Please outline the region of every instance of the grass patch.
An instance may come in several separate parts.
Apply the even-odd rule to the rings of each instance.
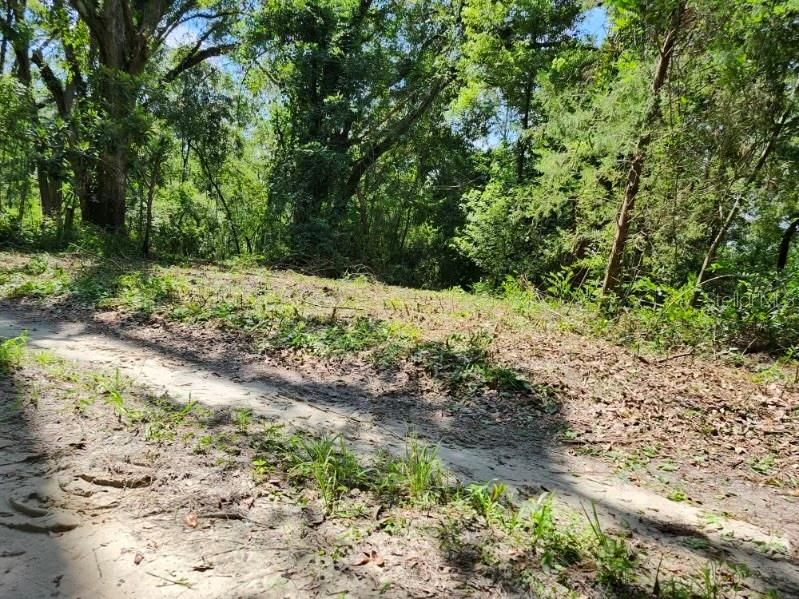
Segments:
[[[0,372],[8,372],[19,367],[22,363],[23,358],[25,354],[25,349],[28,339],[27,334],[25,333],[17,337],[0,341]]]
[[[476,392],[486,388],[502,392],[519,393],[531,391],[531,386],[525,379],[512,369],[498,364],[493,360],[489,352],[491,337],[484,332],[465,336],[457,334],[451,336],[444,342],[427,342],[419,344],[410,351],[410,362],[420,367],[431,376],[444,382],[450,391],[457,396]]]
[[[365,482],[365,472],[352,452],[347,448],[342,439],[334,437],[327,437],[309,440],[298,436],[299,450],[296,455],[298,461],[291,472],[295,476],[311,480],[315,483],[321,494],[326,510],[330,513],[341,495],[351,489],[361,487]]]
[[[426,444],[413,437],[406,442],[404,454],[397,458],[386,455],[377,462],[375,482],[378,494],[392,503],[404,501],[414,505],[430,505],[443,501],[448,493],[443,467],[437,455],[437,448]]]
[[[0,285],[0,293],[10,298],[27,297],[39,298],[60,297],[66,302],[95,308],[114,309],[145,316],[158,312],[175,321],[192,323],[211,322],[220,327],[254,334],[256,346],[263,350],[284,350],[309,353],[322,357],[362,356],[381,368],[399,368],[410,365],[439,381],[455,397],[492,390],[504,393],[532,393],[532,387],[520,373],[496,361],[490,351],[492,337],[484,332],[452,335],[443,341],[424,340],[420,328],[409,322],[388,320],[368,315],[351,315],[352,308],[346,300],[326,308],[306,303],[302,297],[288,297],[270,291],[266,284],[247,290],[239,283],[201,285],[176,269],[154,265],[103,260],[79,270],[54,266],[51,259],[37,255],[13,271],[14,279]],[[390,306],[403,306],[402,315],[405,320],[411,315],[409,307],[399,300],[391,300]]]

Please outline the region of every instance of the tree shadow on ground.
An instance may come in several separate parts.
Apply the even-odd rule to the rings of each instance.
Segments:
[[[780,580],[770,580],[769,575],[777,561],[744,549],[731,556],[729,547],[693,528],[684,529],[672,526],[666,531],[663,522],[634,512],[620,512],[615,505],[605,506],[593,497],[583,497],[572,487],[569,476],[547,473],[548,468],[558,469],[552,460],[555,456],[545,440],[538,438],[520,442],[513,426],[471,423],[483,435],[487,429],[494,429],[489,436],[489,447],[481,447],[486,443],[467,438],[463,446],[456,445],[458,436],[467,437],[462,423],[443,423],[420,404],[409,409],[408,398],[399,405],[404,409],[374,410],[382,399],[357,386],[332,385],[273,377],[267,381],[270,390],[276,391],[278,395],[271,395],[252,381],[233,383],[266,404],[282,398],[289,403],[299,399],[321,409],[328,409],[355,416],[345,420],[345,424],[331,422],[326,432],[354,439],[364,432],[363,419],[375,416],[379,427],[389,434],[379,439],[381,448],[401,449],[404,435],[410,425],[420,437],[435,443],[443,439],[451,440],[440,447],[440,456],[457,472],[469,479],[474,460],[480,461],[500,479],[534,494],[540,490],[541,479],[536,475],[548,476],[546,486],[552,487],[553,476],[556,480],[554,491],[576,494],[577,501],[586,505],[596,502],[600,511],[612,514],[618,522],[628,522],[639,534],[676,549],[684,549],[685,537],[702,539],[702,543],[694,547],[694,551],[711,559],[738,558],[751,564],[754,575],[760,574],[763,583],[781,590],[790,596],[797,587],[797,572],[794,566],[785,560]],[[129,322],[110,326],[87,328],[94,333],[110,333],[134,347],[158,354],[171,361],[187,363],[195,371],[217,379],[221,373],[234,377],[238,374],[235,366],[242,358],[240,351],[233,345],[217,349],[211,358],[199,347],[191,348],[192,338],[181,343],[176,332],[170,330],[171,344],[160,340],[144,339],[136,335],[136,327]],[[498,456],[505,452],[522,452],[529,467],[524,473],[517,470],[504,470]],[[453,564],[467,580],[471,575],[463,560],[455,555]],[[644,589],[634,589],[624,596],[644,596]],[[500,432],[514,442],[504,443],[498,441]],[[233,399],[228,407],[237,407]]]
[[[439,408],[432,410],[420,395],[385,396],[373,392],[359,384],[319,382],[297,379],[274,373],[262,375],[257,379],[242,382],[239,365],[259,359],[251,336],[217,331],[209,336],[219,344],[209,352],[189,328],[171,327],[158,339],[149,339],[137,334],[137,327],[148,320],[147,310],[132,319],[88,328],[93,332],[108,333],[133,346],[182,363],[207,376],[226,375],[248,392],[266,398],[266,403],[284,398],[285,405],[299,401],[344,416],[345,425],[331,426],[328,432],[355,439],[362,433],[364,418],[390,434],[378,440],[382,448],[398,448],[409,430],[434,443],[446,441],[440,452],[442,459],[458,473],[468,479],[480,471],[482,479],[496,478],[516,487],[523,495],[532,495],[545,488],[572,496],[572,504],[597,504],[600,514],[632,527],[638,534],[676,549],[684,549],[685,538],[699,539],[692,550],[711,559],[736,559],[748,564],[754,576],[767,586],[777,588],[789,596],[799,593],[799,569],[787,559],[771,559],[747,547],[731,550],[730,546],[693,528],[670,527],[662,520],[634,511],[620,509],[617,502],[605,502],[595,496],[585,496],[568,473],[560,471],[562,455],[556,441],[557,434],[565,425],[556,415],[533,411],[538,421],[529,426],[463,417],[442,417]],[[124,276],[147,277],[149,266],[142,265],[126,268],[105,265],[82,273],[61,307],[70,309],[76,302],[97,301],[112,289],[115,294]],[[523,456],[523,467],[506,467],[503,456],[513,461]],[[469,576],[468,561],[463,562],[458,568]],[[169,298],[155,295],[153,307]],[[259,382],[265,383],[274,394],[265,393]],[[111,276],[112,280],[97,284],[98,278]]]
[[[30,403],[35,396],[28,384],[13,368],[5,368],[0,363],[0,540],[0,567],[4,570],[0,582],[0,596],[24,599],[50,596],[58,592],[62,582],[62,573],[68,569],[68,558],[59,547],[57,528],[58,523],[50,521],[42,512],[46,498],[46,482],[50,468],[50,457],[46,440],[42,438],[31,420],[34,416]],[[47,531],[52,526],[56,535]]]

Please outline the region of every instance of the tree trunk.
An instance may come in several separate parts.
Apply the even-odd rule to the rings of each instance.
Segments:
[[[151,180],[146,201],[146,214],[145,218],[143,240],[142,245],[142,249],[144,256],[149,258],[150,254],[150,244],[153,216],[153,210],[152,212],[155,190],[156,189],[155,176],[154,175]]]
[[[92,184],[92,171],[85,162],[85,159],[77,155],[73,152],[70,152],[70,164],[72,168],[73,176],[72,184],[74,193],[77,199],[81,214],[86,215],[89,211],[92,198],[95,194]]]
[[[230,208],[221,189],[213,175],[205,158],[201,151],[195,147],[195,152],[200,162],[202,168],[209,180],[216,193],[226,215],[229,223],[237,255],[241,255],[241,247],[238,230]]]
[[[453,79],[452,74],[438,78],[431,86],[429,90],[414,107],[393,125],[387,129],[379,141],[363,149],[360,158],[354,162],[342,190],[337,197],[334,205],[332,223],[337,224],[342,220],[350,200],[356,193],[362,178],[367,172],[387,151],[391,150],[428,110],[439,95],[449,84]]]
[[[606,295],[614,290],[619,282],[623,258],[645,161],[645,154],[652,137],[651,129],[660,116],[660,92],[667,79],[668,71],[680,29],[685,5],[684,0],[680,0],[671,15],[670,25],[662,44],[653,82],[651,102],[642,124],[642,130],[631,159],[624,194],[618,216],[617,227],[603,282],[602,293]]]
[[[146,218],[144,226],[144,231],[142,248],[144,256],[149,258],[150,252],[150,241],[153,217],[153,205],[155,193],[160,180],[161,166],[166,148],[166,141],[161,137],[153,155],[151,169],[150,178],[146,201]]]
[[[40,198],[42,213],[46,217],[58,220],[61,215],[63,196],[61,187],[62,183],[61,178],[52,173],[48,172],[48,166],[41,160],[37,165],[37,175]]]
[[[18,224],[21,226],[24,221],[25,215],[25,210],[28,198],[30,191],[30,181],[29,177],[25,177],[22,182],[20,193],[20,203],[18,215]]]
[[[8,43],[8,39],[7,35],[2,35],[2,39],[0,41],[0,75],[4,72],[6,60],[7,48]],[[12,7],[11,3],[6,3],[5,22],[9,24],[12,22],[12,15],[13,17]]]
[[[125,233],[126,195],[128,164],[127,147],[123,139],[111,147],[103,148],[98,161],[96,178],[97,182],[97,193],[88,196],[83,207],[83,220],[113,233]]]
[[[699,291],[706,278],[708,270],[733,221],[738,214],[742,201],[742,197],[739,193],[716,235],[713,239],[706,253],[697,278],[697,283],[690,304],[695,305],[699,297]],[[769,157],[774,150],[791,113],[791,107],[799,86],[799,81],[792,88],[791,96],[784,110],[776,122],[767,143],[754,167],[745,181],[744,189],[753,183],[767,162]]]
[[[534,83],[535,73],[531,70],[525,83],[524,96],[524,104],[521,125],[522,130],[518,141],[516,150],[517,154],[516,159],[516,174],[517,182],[521,183],[525,178],[527,155],[530,144],[528,138],[525,137],[530,121],[532,95]]]
[[[69,238],[74,226],[75,208],[75,199],[73,198],[67,205],[64,212],[64,218],[63,225],[60,231],[60,238],[62,241]]]
[[[780,246],[778,254],[777,266],[779,270],[784,270],[786,266],[789,252],[792,240],[799,228],[799,218],[798,218],[792,222],[786,230],[783,236]]]
[[[105,141],[101,145],[96,166],[96,193],[86,198],[83,220],[116,234],[125,234],[127,180],[130,158],[131,133],[129,129],[130,118],[135,110],[137,79],[142,72],[148,56],[148,39],[136,30],[128,0],[107,0],[100,5],[79,0],[70,1],[86,23],[93,38],[97,43],[98,56],[103,69],[96,89],[104,113]]]

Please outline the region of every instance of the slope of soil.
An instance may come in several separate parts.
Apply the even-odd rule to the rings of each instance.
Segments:
[[[524,496],[549,488],[574,507],[595,502],[608,519],[677,552],[688,549],[706,557],[741,562],[760,575],[749,583],[756,588],[778,587],[788,594],[799,593],[796,541],[799,537],[797,502],[799,403],[795,386],[784,380],[759,381],[750,370],[690,356],[642,357],[606,342],[569,332],[568,320],[544,304],[521,311],[503,302],[459,294],[419,292],[354,281],[333,281],[266,271],[227,272],[216,268],[160,269],[157,276],[180,277],[179,292],[132,318],[123,301],[109,301],[105,310],[97,313],[77,295],[63,289],[43,302],[21,299],[29,307],[14,315],[9,303],[0,336],[11,336],[23,328],[31,329],[32,342],[71,358],[86,358],[106,363],[184,398],[190,396],[210,405],[248,406],[257,412],[315,429],[344,434],[362,454],[381,448],[399,449],[409,429],[441,445],[440,454],[465,480],[498,479],[512,484]],[[490,336],[489,359],[530,381],[526,390],[499,390],[486,387],[455,389],[441,382],[447,373],[410,360],[388,369],[357,353],[326,358],[308,350],[270,346],[269,333],[255,320],[247,327],[238,316],[253,313],[253,299],[267,295],[267,302],[293,306],[304,318],[319,317],[346,322],[364,317],[416,327],[423,342],[449,344],[452,333]],[[201,320],[180,317],[180,308],[195,304],[216,308],[217,316]],[[60,263],[76,278],[97,273],[64,260]],[[63,325],[62,318],[81,318],[82,326]]]

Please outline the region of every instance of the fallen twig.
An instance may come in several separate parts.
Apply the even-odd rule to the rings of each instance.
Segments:
[[[692,350],[678,354],[677,354],[659,359],[655,362],[658,364],[661,364],[672,360],[693,355],[694,351],[692,348]]]

